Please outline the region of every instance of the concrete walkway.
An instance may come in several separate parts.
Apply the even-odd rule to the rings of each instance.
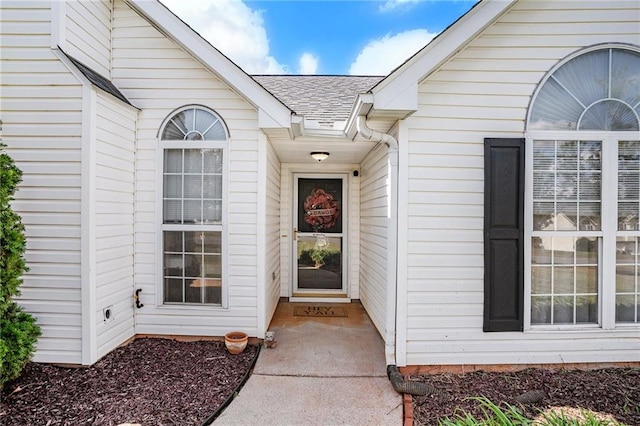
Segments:
[[[386,375],[383,341],[360,304],[356,303],[334,306],[347,308],[348,317],[325,318],[292,316],[295,304],[281,301],[269,329],[275,331],[278,344],[276,349],[262,349],[253,373],[239,394],[215,421],[214,425],[403,425],[402,398],[393,389]]]

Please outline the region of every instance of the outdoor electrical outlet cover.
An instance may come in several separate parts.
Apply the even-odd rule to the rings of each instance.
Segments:
[[[103,309],[103,319],[106,324],[114,319],[113,311],[113,307],[114,306],[110,305],[104,308]]]

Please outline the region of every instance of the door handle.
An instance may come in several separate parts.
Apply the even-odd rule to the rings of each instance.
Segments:
[[[298,230],[297,232],[297,227],[294,227],[293,232],[293,240],[296,241],[297,241],[297,236]]]

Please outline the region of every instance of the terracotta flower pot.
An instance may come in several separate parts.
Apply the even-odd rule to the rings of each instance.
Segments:
[[[246,333],[238,331],[233,331],[225,334],[225,344],[228,351],[232,354],[239,354],[243,352],[247,345],[248,341],[248,336]]]

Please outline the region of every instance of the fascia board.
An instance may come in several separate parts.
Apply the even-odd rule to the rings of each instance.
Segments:
[[[404,82],[405,84],[400,85],[394,90],[384,90],[375,94],[374,109],[381,110],[416,111],[418,108],[418,82],[415,80],[412,81]]]
[[[413,96],[409,95],[410,91],[429,75],[474,38],[484,29],[514,4],[518,0],[484,0],[438,36],[417,54],[371,89],[375,96],[375,109],[405,109],[410,110],[417,106],[417,93]]]
[[[259,84],[228,58],[216,49],[170,11],[157,1],[141,0],[126,0],[124,1],[165,35],[173,40],[198,60],[212,72],[217,75],[255,107],[257,108],[262,117],[261,122],[267,125],[287,128],[291,127],[291,117],[292,111]],[[270,119],[264,117],[265,113]]]
[[[258,126],[263,129],[274,128],[290,128],[292,124],[291,119],[291,115],[290,111],[286,116],[279,117],[276,113],[274,118],[273,111],[268,111],[262,108],[258,107]],[[284,125],[282,124],[283,120],[288,120],[288,124]]]

